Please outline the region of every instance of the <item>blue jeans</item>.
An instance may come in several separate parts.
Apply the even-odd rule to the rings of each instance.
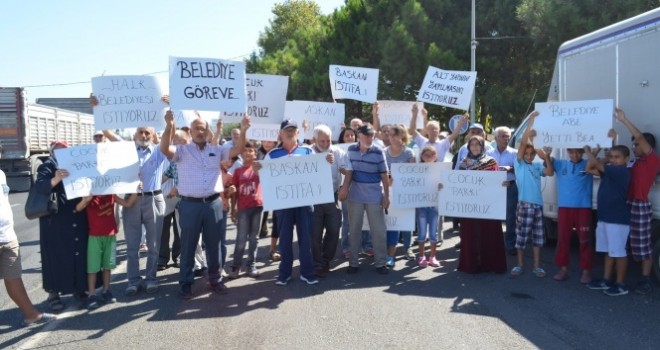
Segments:
[[[516,184],[514,180],[507,188],[507,197],[506,218],[506,222],[505,243],[506,249],[515,249],[516,237],[516,213],[518,201],[518,189]]]
[[[225,258],[220,247],[221,242],[221,238],[226,230],[222,231],[222,223],[226,223],[226,218],[223,217],[223,209],[222,200],[218,198],[214,201],[205,203],[186,200],[182,199],[179,204],[179,213],[181,233],[181,257],[179,279],[179,285],[192,285],[194,281],[194,277],[193,273],[195,252],[199,241],[200,232],[206,248],[206,257],[208,265],[208,280],[211,285],[216,285],[221,281],[220,268],[221,261]]]
[[[401,235],[403,237],[403,241],[404,249],[406,249],[410,248],[411,243],[412,239],[412,232],[410,231],[387,231],[387,245],[390,246],[396,246]]]
[[[233,267],[237,268],[241,268],[246,243],[249,242],[247,262],[246,266],[250,267],[254,266],[256,259],[256,254],[258,243],[258,237],[260,229],[261,221],[260,222],[263,207],[256,207],[248,208],[238,211],[237,216],[237,233],[234,253],[233,258],[234,258]]]
[[[437,207],[424,207],[422,208],[416,208],[416,216],[418,228],[418,242],[425,242],[427,235],[431,243],[437,243],[438,239],[438,222],[439,216]]]
[[[348,210],[348,206],[347,201],[343,201],[341,206],[342,210],[341,242],[342,252],[350,252],[349,229]],[[368,250],[373,247],[371,239],[370,231],[361,231],[362,241],[362,250],[366,252]]]
[[[313,206],[299,207],[279,210],[275,210],[273,214],[277,217],[279,236],[279,247],[281,256],[281,260],[279,266],[279,274],[278,279],[284,281],[292,275],[293,257],[293,231],[295,225],[298,241],[300,268],[300,275],[310,279],[314,279],[313,270],[313,261],[311,251],[312,227]]]

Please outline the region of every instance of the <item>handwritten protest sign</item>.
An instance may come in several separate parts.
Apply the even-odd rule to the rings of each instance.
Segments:
[[[329,65],[329,77],[333,99],[351,99],[368,103],[374,103],[377,98],[379,69],[356,67],[333,65]]]
[[[378,116],[380,121],[380,125],[391,124],[389,125],[402,124],[408,129],[410,125],[410,121],[412,117],[412,107],[417,103],[418,109],[416,128],[419,129],[424,129],[424,121],[422,111],[424,108],[424,104],[420,102],[402,101],[378,101],[379,107],[378,112],[379,110]]]
[[[179,110],[192,110],[219,111],[241,113],[246,113],[247,103],[245,84],[245,62],[206,58],[170,57],[169,73],[170,95],[170,104],[172,109]]]
[[[476,80],[476,72],[468,71],[456,71],[444,70],[431,66],[429,66],[422,85],[419,91],[418,100],[424,102],[464,110],[468,109],[473,93]]]
[[[612,127],[614,100],[607,99],[605,100],[595,100],[560,102],[536,103],[535,107],[539,114],[535,120],[533,128],[538,132],[534,140],[535,146],[540,147],[547,146],[563,148],[582,148],[586,145],[594,146],[599,145],[611,145],[611,139],[607,137],[608,132]]]
[[[408,208],[431,207],[437,205],[438,189],[438,185],[441,179],[440,174],[445,171],[451,169],[451,163],[393,163],[390,170],[393,181],[391,200],[392,207],[399,208]]]
[[[260,74],[246,74],[247,114],[250,115],[252,124],[278,124],[283,120],[286,98],[288,87],[288,76],[284,76]],[[239,113],[223,112],[222,117],[225,122],[240,122],[243,117],[244,113]]]
[[[165,124],[164,117],[168,105],[161,100],[164,93],[157,79],[151,76],[102,76],[92,78],[92,91],[98,100],[98,104],[94,109],[95,128],[98,130],[150,126],[160,130],[164,129]]]
[[[139,179],[138,175],[139,167],[137,154],[134,142],[109,142],[105,143],[90,144],[54,150],[60,167],[69,171],[70,175],[62,180],[68,199],[92,195],[135,193],[138,187]]]
[[[395,208],[391,206],[390,207],[385,215],[386,229],[389,231],[411,231],[415,230],[415,208]],[[368,218],[365,211],[363,218],[362,230],[370,230]]]
[[[311,155],[284,157],[260,161],[262,165],[259,174],[262,190],[264,209],[266,211],[298,207],[310,205],[334,202],[334,192],[332,183],[331,166],[325,159],[326,154],[315,154]]]
[[[219,112],[200,111],[186,110],[181,110],[177,111],[173,111],[175,124],[176,128],[180,128],[185,126],[189,127],[192,121],[197,118],[201,118],[209,122],[211,129],[215,131],[215,124],[217,123]]]
[[[454,217],[506,220],[506,188],[501,185],[506,179],[506,172],[500,171],[479,171],[449,170],[441,173],[443,188],[439,191],[438,202],[439,214]]]
[[[277,141],[280,130],[280,124],[264,124],[261,123],[257,124],[252,124],[247,131],[247,138],[251,140],[268,141]]]
[[[333,103],[309,101],[287,101],[285,107],[285,119],[291,119],[297,122],[299,130],[299,135],[300,139],[313,139],[313,130],[317,125],[324,124],[331,128],[332,134],[332,140],[336,141],[341,131],[345,116],[345,105],[340,103]],[[302,127],[306,124],[307,128]]]

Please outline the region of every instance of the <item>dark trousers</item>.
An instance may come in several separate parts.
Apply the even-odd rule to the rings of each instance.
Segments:
[[[335,257],[339,239],[339,232],[341,227],[342,217],[342,213],[337,201],[333,203],[318,204],[314,206],[314,212],[312,218],[312,255],[315,269],[327,269],[330,263]]]
[[[167,265],[170,260],[170,252],[171,254],[171,259],[173,263],[177,263],[178,261],[181,249],[181,244],[178,224],[175,217],[175,213],[174,211],[170,214],[165,216],[164,219],[161,240],[158,265]],[[170,250],[170,234],[173,229],[173,242]]]

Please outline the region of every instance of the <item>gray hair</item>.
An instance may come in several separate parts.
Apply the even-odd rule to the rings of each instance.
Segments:
[[[499,126],[493,130],[493,135],[496,136],[501,132],[505,132],[509,134],[513,133],[512,132],[512,131],[509,127],[505,126]]]
[[[313,130],[313,136],[314,138],[318,138],[319,134],[321,134],[321,133],[330,137],[332,136],[332,131],[327,125],[323,124],[318,124]]]

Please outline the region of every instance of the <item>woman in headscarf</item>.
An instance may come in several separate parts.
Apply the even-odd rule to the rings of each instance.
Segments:
[[[498,220],[486,219],[460,218],[460,233],[461,243],[458,270],[467,273],[475,273],[488,272],[503,273],[507,271],[505,249],[502,227],[502,223]],[[468,142],[468,154],[459,165],[460,170],[498,171],[498,165],[495,159],[487,155],[485,149],[485,140],[479,136],[471,136]]]
[[[41,217],[39,222],[40,226],[40,243],[42,266],[43,287],[49,294],[47,301],[52,311],[58,311],[64,309],[64,304],[59,297],[64,294],[72,294],[79,299],[85,299],[87,287],[87,270],[86,266],[87,254],[88,226],[86,212],[77,212],[75,208],[81,198],[68,200],[61,180],[69,175],[67,170],[59,168],[54,150],[68,147],[67,141],[53,141],[50,146],[51,157],[38,167],[37,179],[34,184],[40,192],[48,195],[52,192],[57,194],[58,213]]]

